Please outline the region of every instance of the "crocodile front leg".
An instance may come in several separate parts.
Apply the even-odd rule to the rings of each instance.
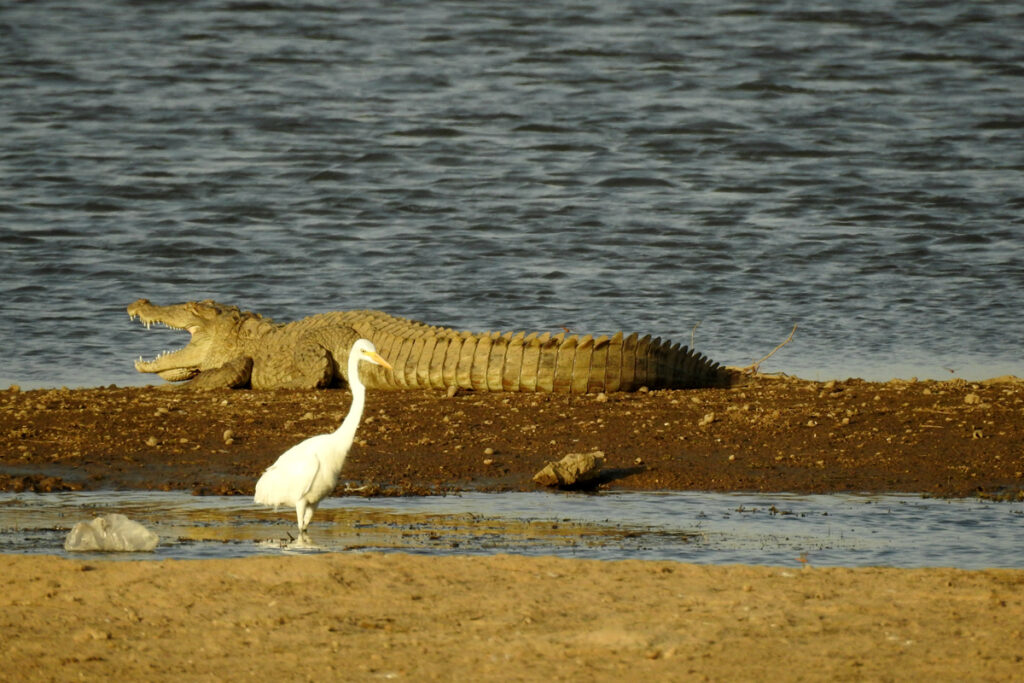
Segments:
[[[253,369],[252,385],[254,389],[273,389],[278,388],[301,389],[316,389],[343,384],[346,380],[342,371],[347,362],[347,351],[359,336],[354,329],[338,326],[321,329],[313,329],[305,333],[265,345]]]
[[[232,360],[217,368],[203,371],[190,380],[182,384],[164,385],[174,389],[184,389],[204,391],[225,388],[243,388],[249,385],[253,366],[253,358],[242,356]]]
[[[334,379],[333,359],[326,349],[317,344],[299,342],[292,348],[282,348],[262,356],[253,367],[252,382],[253,389],[315,389],[329,386]]]

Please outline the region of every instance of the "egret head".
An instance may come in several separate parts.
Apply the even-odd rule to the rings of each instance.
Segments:
[[[350,356],[354,355],[362,362],[367,362],[382,366],[388,369],[393,369],[392,365],[381,356],[378,353],[374,344],[368,339],[362,338],[355,342],[350,352]]]

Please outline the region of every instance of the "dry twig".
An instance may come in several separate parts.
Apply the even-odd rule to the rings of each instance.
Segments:
[[[756,375],[759,373],[759,366],[776,352],[791,341],[793,338],[798,326],[795,323],[794,326],[788,337],[765,356],[749,365],[739,369],[741,373]]]

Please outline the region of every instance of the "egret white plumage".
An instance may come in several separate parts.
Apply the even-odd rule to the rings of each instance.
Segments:
[[[364,409],[366,388],[359,378],[359,362],[369,362],[392,370],[391,365],[378,354],[373,343],[366,339],[358,339],[351,348],[348,359],[347,377],[352,396],[352,402],[348,413],[336,431],[311,437],[288,449],[263,474],[256,484],[254,502],[274,506],[286,505],[295,507],[300,539],[306,538],[306,530],[320,501],[331,493],[335,487],[344,462],[352,443]]]

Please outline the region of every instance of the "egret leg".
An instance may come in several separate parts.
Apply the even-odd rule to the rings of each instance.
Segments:
[[[314,502],[311,504],[304,500],[299,500],[296,504],[296,514],[299,532],[298,538],[291,544],[291,547],[302,548],[310,547],[315,548],[310,539],[307,530],[309,524],[317,506]]]
[[[312,516],[312,510],[307,515],[307,505],[306,501],[300,499],[300,500],[296,502],[296,512],[299,534],[304,534],[308,525],[308,523]]]

